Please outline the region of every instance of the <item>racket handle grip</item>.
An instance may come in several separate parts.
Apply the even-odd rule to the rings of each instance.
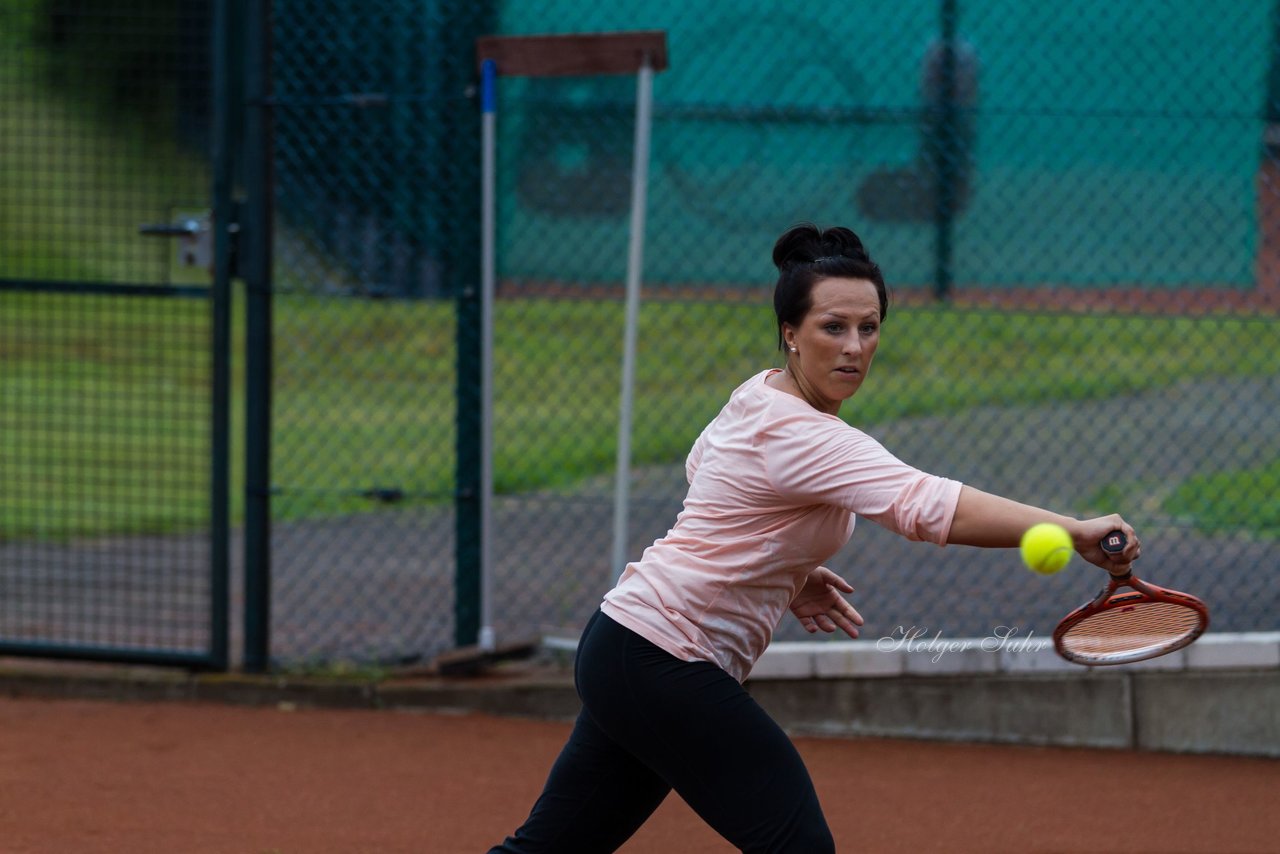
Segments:
[[[1127,545],[1127,537],[1121,530],[1117,529],[1108,533],[1099,543],[1101,549],[1105,552],[1112,555],[1121,553]]]

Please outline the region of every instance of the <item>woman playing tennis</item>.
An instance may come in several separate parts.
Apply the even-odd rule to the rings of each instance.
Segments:
[[[738,387],[695,443],[687,459],[688,493],[674,527],[625,570],[583,632],[575,665],[575,683],[584,708],[525,824],[491,852],[611,852],[622,846],[673,789],[715,830],[743,852],[834,852],[834,843],[809,774],[789,738],[741,686],[788,608],[809,632],[841,630],[855,638],[863,619],[844,596],[854,588],[821,564],[845,544],[859,515],[913,540],[987,547],[1015,547],[1024,530],[1041,521],[1064,525],[1082,557],[1119,575],[1141,552],[1134,530],[1117,515],[1080,521],[1006,499],[913,468],[837,417],[841,404],[858,392],[871,366],[889,305],[883,275],[852,230],[803,224],[780,236],[772,254],[779,274],[773,301],[785,368],[760,372]],[[1098,543],[1118,528],[1129,538],[1123,553],[1108,556]]]

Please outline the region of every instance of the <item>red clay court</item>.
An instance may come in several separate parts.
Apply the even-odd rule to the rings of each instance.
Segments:
[[[523,819],[568,731],[569,724],[468,714],[448,715],[394,711],[322,710],[181,703],[125,703],[7,698],[0,701],[0,849],[9,854],[44,852],[217,852],[325,854],[332,852],[483,852]],[[796,739],[814,777],[840,850],[879,852],[1213,852],[1274,852],[1280,849],[1280,818],[1274,806],[1280,787],[1280,761],[1256,758],[860,739]],[[725,852],[733,850],[672,795],[623,852]]]

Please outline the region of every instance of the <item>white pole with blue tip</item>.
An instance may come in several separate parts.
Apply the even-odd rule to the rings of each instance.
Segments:
[[[495,637],[492,619],[492,598],[493,563],[492,546],[494,483],[494,305],[496,289],[496,220],[495,197],[496,175],[496,88],[497,70],[495,60],[489,59],[482,62],[481,75],[482,127],[481,218],[481,286],[482,324],[481,409],[482,413],[481,458],[480,625],[478,643],[481,650],[492,651],[495,647]]]

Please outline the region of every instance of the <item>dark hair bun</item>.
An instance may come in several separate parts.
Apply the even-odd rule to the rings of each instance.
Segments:
[[[847,257],[869,264],[870,259],[859,237],[850,229],[843,227],[831,227],[824,230],[812,223],[801,223],[790,228],[779,237],[773,250],[773,263],[781,271],[787,264],[810,263],[819,258]]]

